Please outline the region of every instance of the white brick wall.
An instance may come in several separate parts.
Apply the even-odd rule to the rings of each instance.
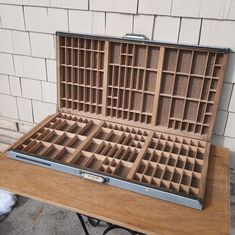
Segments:
[[[98,11],[117,12],[130,13],[134,13],[134,15],[137,11],[137,0],[127,0],[129,1],[123,0],[90,0],[90,9],[93,10]]]
[[[16,98],[9,95],[0,94],[0,116],[16,119],[18,119],[18,110],[16,102]]]
[[[52,82],[56,82],[56,61],[54,60],[48,60],[47,58],[46,63],[47,75],[48,81]]]
[[[233,89],[231,98],[229,106],[229,109],[227,109],[231,112],[235,112],[235,90],[233,85]]]
[[[235,20],[235,1],[230,1],[230,5],[229,4],[226,4],[230,6],[228,6],[226,7],[226,11],[225,12],[224,17],[232,20]]]
[[[78,9],[82,9],[87,10],[88,8],[88,0],[50,0],[52,8],[53,7],[63,8]]]
[[[142,15],[136,15],[135,14],[134,19],[133,33],[139,34],[143,34],[150,39],[152,38],[153,25],[154,21],[154,16]]]
[[[232,49],[235,49],[235,39],[234,41],[235,33],[235,21],[227,21],[213,20],[209,20],[205,19],[202,23],[201,36],[200,40],[200,44],[204,46],[211,46],[224,47],[228,47]]]
[[[43,82],[42,83],[42,89],[43,101],[51,103],[55,103],[56,105],[57,101],[56,85],[55,83]]]
[[[14,53],[13,52],[13,45],[11,32],[10,30],[0,29],[0,52]]]
[[[126,33],[132,33],[133,17],[132,15],[123,14],[115,13],[107,13],[106,16],[106,33],[107,35],[123,37]]]
[[[179,31],[180,22],[180,18],[178,17],[173,17],[157,16],[155,20],[154,33],[153,37],[155,40],[162,41],[166,42],[177,43]]]
[[[0,119],[13,120],[20,123],[25,122],[30,123],[30,127],[47,115],[56,111],[56,74],[55,51],[55,31],[66,31],[82,33],[89,33],[114,36],[122,36],[127,33],[133,33],[144,34],[151,39],[167,42],[220,47],[228,47],[232,49],[229,61],[214,131],[213,142],[229,147],[233,153],[233,167],[235,168],[235,91],[234,87],[235,81],[235,0],[131,0],[125,1],[103,0],[0,0]],[[22,124],[18,128],[24,132],[29,126]]]
[[[21,80],[22,92],[22,96],[26,98],[38,100],[42,100],[42,90],[41,83],[40,81],[28,79],[22,78]]]
[[[47,116],[56,112],[56,105],[54,104],[46,103],[39,101],[33,101],[33,107],[34,121],[37,123],[41,121]]]
[[[228,110],[228,107],[231,96],[232,89],[232,85],[229,83],[224,83],[223,86],[221,96],[220,102],[219,109],[224,110]]]
[[[196,45],[198,44],[199,34],[200,34],[201,20],[199,19],[187,18],[183,18],[181,22],[181,25],[179,39],[179,43],[186,44],[192,44]]]
[[[17,131],[17,127],[15,122],[7,120],[3,118],[1,118],[0,121],[0,128],[7,129],[14,131]]]
[[[22,98],[21,97],[17,97],[17,102],[19,115],[19,119],[25,121],[29,122],[33,122],[32,109],[32,104],[31,100]]]
[[[228,116],[228,112],[226,111],[220,111],[220,109],[217,113],[216,121],[214,129],[214,134],[221,135],[225,134],[224,133],[225,128],[226,124],[227,116]]]
[[[25,28],[24,21],[23,10],[22,6],[16,6],[4,5],[0,5],[1,23],[3,28],[14,29],[24,30]]]
[[[24,10],[25,13],[26,29],[30,31],[40,32],[47,33],[54,33],[59,30],[64,31],[68,31],[68,24],[67,11],[63,9],[44,8],[36,7],[25,7]]]
[[[55,59],[55,50],[54,39],[54,35],[37,33],[30,33],[30,40],[31,44],[32,56],[39,57],[54,59]]]
[[[204,1],[201,1],[201,5],[200,12],[199,16],[203,18],[213,18],[222,19],[224,15],[225,8],[228,1],[214,0],[208,0]],[[196,0],[195,2],[197,2]]]
[[[225,78],[225,82],[231,83],[235,83],[235,65],[234,67],[235,61],[235,53],[230,53],[228,62],[226,74]]]
[[[15,54],[29,55],[31,54],[30,45],[29,34],[28,32],[20,31],[12,31],[13,46]]]
[[[18,123],[19,131],[23,133],[26,133],[30,131],[36,124],[34,123],[35,124],[29,123],[31,124],[27,123],[28,124],[24,123]]]
[[[229,113],[227,121],[227,123],[225,131],[225,136],[232,137],[234,137],[235,135],[235,127],[234,123],[235,117],[235,113]]]
[[[138,11],[139,13],[150,14],[169,15],[171,11],[171,0],[139,0],[139,7]]]
[[[22,56],[14,55],[14,61],[15,71],[15,75],[22,77],[25,77],[40,80],[46,80],[46,64],[45,59],[38,58],[34,57]]]
[[[11,95],[14,96],[21,96],[22,92],[21,91],[21,82],[19,77],[11,76],[9,76],[10,92]]]
[[[14,73],[13,57],[11,54],[8,54],[0,53],[0,62],[1,60],[0,67],[0,73],[13,75]]]
[[[105,34],[105,13],[100,12],[82,11],[78,11],[70,10],[69,13],[69,29],[71,32],[88,33]]]
[[[10,94],[10,91],[9,80],[7,75],[0,74],[0,93],[6,94]]]
[[[172,3],[172,9],[171,14],[175,16],[192,17],[198,17],[200,12],[200,9],[201,1],[195,0],[173,0]]]

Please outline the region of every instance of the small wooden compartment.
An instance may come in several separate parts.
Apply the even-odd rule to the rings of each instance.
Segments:
[[[206,180],[210,142],[226,67],[229,50],[164,44],[143,40],[118,39],[65,33],[57,33],[58,107],[58,113],[48,117],[16,143],[12,147],[8,153],[11,158],[65,172],[101,183],[108,184],[198,209],[202,209]]]

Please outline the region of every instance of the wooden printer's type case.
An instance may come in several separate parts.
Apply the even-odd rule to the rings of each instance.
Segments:
[[[227,62],[229,49],[221,49],[164,44],[146,40],[137,40],[125,38],[111,38],[87,35],[80,35],[58,32],[57,38],[58,113],[48,117],[11,147],[7,155],[14,159],[61,171],[95,181],[99,183],[108,184],[139,193],[202,210],[205,189],[210,143]]]

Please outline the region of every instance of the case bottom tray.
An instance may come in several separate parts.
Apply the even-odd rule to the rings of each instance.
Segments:
[[[189,207],[201,210],[204,192],[209,151],[209,144],[204,141],[167,134],[154,131],[127,126],[117,124],[64,113],[57,113],[44,121],[27,134],[12,147],[7,153],[10,158],[45,167],[82,177],[100,183],[107,184],[150,196],[183,205]]]

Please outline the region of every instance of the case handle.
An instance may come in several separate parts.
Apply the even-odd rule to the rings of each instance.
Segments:
[[[125,39],[140,40],[149,40],[145,35],[141,34],[132,34],[128,33],[124,35],[123,38]]]
[[[81,172],[81,177],[85,179],[93,181],[99,183],[105,183],[106,180],[104,180],[106,179],[100,176],[95,175],[87,173]]]

